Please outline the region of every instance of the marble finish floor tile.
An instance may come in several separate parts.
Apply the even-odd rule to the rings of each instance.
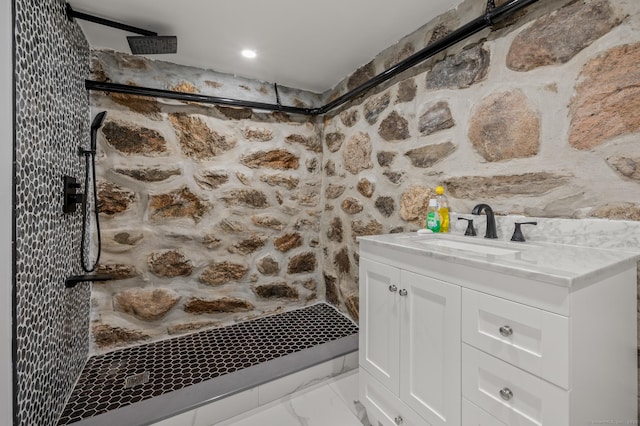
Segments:
[[[357,373],[351,372],[265,405],[256,409],[232,418],[224,422],[216,424],[216,426],[323,426],[329,425],[342,426],[363,426],[351,407],[353,403],[353,398],[357,398]],[[356,383],[355,396],[353,396],[353,382]],[[351,400],[348,404],[344,399]]]
[[[352,371],[344,374],[338,377],[328,381],[328,384],[334,392],[335,392],[340,396],[344,403],[354,415],[358,416],[356,401],[358,401],[359,384],[358,379],[358,370],[357,368]]]

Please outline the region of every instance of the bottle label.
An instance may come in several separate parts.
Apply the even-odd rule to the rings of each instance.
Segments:
[[[440,226],[439,216],[437,212],[436,212],[430,211],[432,212],[428,212],[427,217],[426,227],[433,232],[439,232]]]
[[[449,232],[449,213],[448,208],[444,207],[446,208],[441,208],[438,210],[440,218],[440,232],[445,233]]]

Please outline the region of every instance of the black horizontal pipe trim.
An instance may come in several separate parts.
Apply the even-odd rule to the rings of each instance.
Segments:
[[[492,24],[494,24],[520,10],[532,4],[537,2],[539,0],[511,0],[506,3],[500,6],[495,8],[488,11],[486,15]]]
[[[343,104],[352,100],[370,89],[383,83],[429,58],[442,51],[511,15],[517,11],[539,0],[512,0],[502,5],[490,10],[483,15],[471,21],[431,44],[390,68],[375,76],[366,82],[357,87],[318,109],[318,114],[323,114],[332,110]]]
[[[101,82],[90,80],[85,80],[85,89],[145,96],[154,97],[212,104],[225,105],[239,107],[243,107],[273,111],[279,111],[296,114],[309,115],[314,115],[314,109],[296,107],[241,100],[190,93],[173,91],[121,84]]]
[[[357,87],[332,101],[319,109],[321,114],[328,112],[354,99],[368,90],[385,82],[425,60],[455,44],[465,38],[474,34],[487,27],[483,17],[475,20],[467,24],[428,46],[401,62],[379,74]]]
[[[539,0],[512,0],[500,6],[489,10],[483,15],[469,22],[402,61],[325,105],[317,108],[303,108],[225,98],[216,97],[135,86],[86,80],[85,85],[87,89],[172,99],[259,109],[273,111],[281,111],[296,114],[316,116],[324,114],[356,98],[368,90],[385,82],[442,51],[488,27]]]
[[[157,36],[158,33],[125,24],[107,19],[84,13],[73,10],[71,6],[67,3],[66,7],[67,15],[69,19],[74,18],[92,22],[103,25],[133,33],[139,34],[145,36]]]

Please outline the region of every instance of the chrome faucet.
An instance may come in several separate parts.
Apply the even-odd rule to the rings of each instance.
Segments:
[[[492,209],[489,205],[485,204],[477,204],[473,209],[471,213],[474,215],[480,215],[484,211],[486,215],[486,221],[487,219],[486,227],[485,238],[497,238],[496,225],[494,213]]]

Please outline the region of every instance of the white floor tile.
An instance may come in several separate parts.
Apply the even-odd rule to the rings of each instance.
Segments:
[[[356,351],[345,355],[345,371],[349,370],[358,369],[359,365],[359,353],[360,352]]]
[[[323,426],[329,425],[352,426],[361,426],[360,422],[348,409],[340,396],[327,385],[322,385],[266,405],[246,414],[238,416],[220,424],[218,426]]]
[[[153,424],[152,426],[192,426],[193,424],[196,411],[192,410],[181,414],[164,420]]]
[[[228,397],[216,402],[197,408],[195,418],[193,422],[193,426],[211,426],[225,420],[242,413],[249,411],[258,407],[258,389],[257,387]]]
[[[345,367],[347,359],[343,356],[317,365],[287,376],[259,386],[259,405],[263,405],[304,389],[318,383],[321,383],[332,377],[352,369],[352,367]]]
[[[358,416],[358,414],[355,403],[359,399],[358,395],[359,389],[358,374],[358,370],[353,370],[349,372],[330,380],[328,383],[332,390],[339,395],[347,407],[354,415]]]

